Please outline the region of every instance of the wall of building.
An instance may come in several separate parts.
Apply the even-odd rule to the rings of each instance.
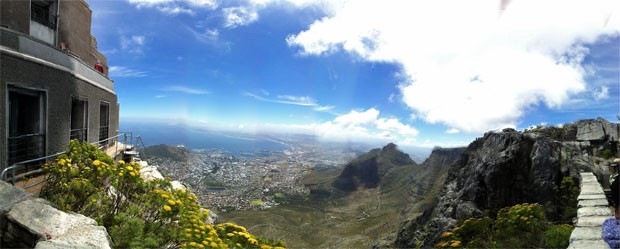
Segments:
[[[109,137],[115,135],[118,128],[118,107],[116,94],[98,87],[74,77],[71,73],[18,58],[3,53],[0,62],[0,109],[5,114],[7,107],[7,86],[11,85],[41,90],[46,92],[47,104],[47,128],[46,132],[47,154],[51,154],[65,150],[68,145],[70,134],[71,97],[80,97],[88,100],[88,142],[95,142],[99,140],[99,101],[105,101],[110,103]],[[0,132],[0,158],[7,158],[6,132]],[[7,131],[7,115],[0,115],[0,131]],[[1,169],[5,165],[0,165]]]
[[[6,1],[2,0],[4,1],[0,1],[0,25],[5,26],[22,33],[29,34],[30,20],[30,1]]]
[[[95,67],[96,59],[92,52],[91,39],[91,20],[92,12],[89,8],[87,3],[83,0],[69,0],[67,1],[61,1],[59,5],[60,5],[58,25],[58,43],[63,43],[69,51],[77,55],[86,63]]]

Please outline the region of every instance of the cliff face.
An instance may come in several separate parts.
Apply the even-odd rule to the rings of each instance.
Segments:
[[[596,157],[601,151],[617,149],[617,140],[619,125],[601,119],[580,121],[560,127],[545,127],[532,129],[522,133],[508,130],[504,132],[490,132],[470,144],[457,163],[451,166],[442,188],[433,205],[415,219],[402,223],[394,245],[398,247],[415,247],[419,244],[429,248],[436,242],[442,232],[455,226],[459,220],[482,216],[488,211],[496,211],[504,207],[522,203],[551,203],[555,197],[554,187],[559,185],[562,179],[567,176],[572,177],[578,185],[578,170],[594,171],[600,182],[604,182],[606,160]],[[557,212],[551,204],[546,211],[552,215]]]
[[[348,192],[354,191],[361,187],[366,188],[376,188],[380,183],[383,176],[391,169],[395,167],[412,166],[417,165],[409,156],[409,155],[397,149],[395,144],[390,143],[381,149],[374,149],[352,161],[346,165],[341,173],[332,184],[337,189]]]

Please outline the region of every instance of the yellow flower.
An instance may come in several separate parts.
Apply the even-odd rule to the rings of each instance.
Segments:
[[[92,164],[95,166],[98,166],[102,163],[98,160],[95,160],[95,162],[94,160]]]
[[[213,242],[211,242],[210,245],[212,248],[217,248],[218,247],[217,243]]]
[[[128,166],[125,168],[129,171],[132,171],[133,169],[133,167],[129,166]]]
[[[134,172],[130,172],[130,174],[133,178],[136,174]]]
[[[122,171],[121,173],[118,174],[121,178],[123,175]]]
[[[231,237],[235,235],[232,233],[229,233],[225,234],[229,237]]]
[[[166,205],[164,207],[165,212],[166,211],[171,211],[172,210],[170,206]]]
[[[60,159],[60,162],[59,160],[58,164],[63,165],[66,163],[65,159]]]
[[[454,234],[451,232],[445,232],[440,236],[443,238],[449,237],[450,236]]]
[[[173,206],[177,203],[173,200],[168,200],[168,204],[172,206]]]
[[[169,198],[170,197],[166,194],[161,194],[161,197],[165,199]]]
[[[120,164],[124,164],[126,163],[122,160],[119,160],[118,163]]]
[[[451,243],[450,246],[453,247],[459,247],[461,245],[461,241],[455,241]]]
[[[188,243],[191,244],[189,245],[195,247],[197,245],[196,242],[192,242]]]
[[[237,243],[236,244],[237,247],[241,247],[241,244]]]
[[[204,248],[204,245],[200,244],[198,244],[199,249],[200,248]]]
[[[268,245],[261,245],[261,249],[272,249],[272,247]]]

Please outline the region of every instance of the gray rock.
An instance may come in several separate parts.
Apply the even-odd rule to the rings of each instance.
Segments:
[[[620,124],[614,123],[605,123],[605,131],[608,136],[608,139],[611,140],[613,139],[613,141],[619,141],[620,137]]]
[[[595,184],[590,184],[582,186],[581,190],[581,194],[586,195],[591,195],[604,194],[604,192],[603,190],[599,184],[593,185]]]
[[[602,240],[602,231],[601,227],[576,227],[571,234],[569,241],[572,242],[578,240]]]
[[[50,206],[45,200],[39,199],[33,199],[20,202],[14,205],[7,215],[7,220],[24,228],[32,234],[37,235],[41,240],[45,240],[48,235],[59,244],[47,243],[41,246],[49,246],[56,245],[60,247],[63,245],[91,245],[87,248],[110,248],[110,239],[103,227],[98,227],[96,222],[92,219],[80,214],[62,212]],[[53,247],[42,247],[45,248],[55,248]]]
[[[578,206],[579,208],[584,207],[607,207],[609,203],[608,202],[606,199],[595,199],[591,200],[583,200],[578,202]]]
[[[609,245],[600,239],[596,240],[582,240],[576,241],[572,243],[568,246],[568,249],[610,249]]]
[[[600,199],[604,199],[607,197],[603,194],[580,194],[577,199],[581,201],[582,200],[593,200]]]
[[[578,217],[595,216],[611,216],[612,214],[611,210],[607,207],[583,207],[578,209],[577,213]]]
[[[604,140],[606,135],[605,132],[603,123],[599,122],[596,120],[587,120],[589,121],[584,121],[577,123],[577,140],[583,141],[587,141]]]
[[[26,199],[31,196],[23,189],[15,187],[8,183],[0,180],[0,213],[4,213],[8,211],[13,204],[22,200]]]
[[[75,248],[75,249],[82,248],[86,249],[89,248],[99,248],[103,249],[105,248],[109,248],[110,241],[109,237],[105,228],[101,226],[96,226],[83,229],[76,229],[76,230],[59,237],[44,241],[38,242],[34,249],[52,249]]]
[[[604,221],[610,218],[608,217],[610,216],[590,216],[586,217],[579,217],[577,220],[576,226],[579,227],[601,227]]]

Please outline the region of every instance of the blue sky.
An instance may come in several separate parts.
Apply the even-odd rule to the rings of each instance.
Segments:
[[[180,121],[207,128],[249,132],[311,133],[327,140],[355,140],[381,143],[392,142],[405,146],[449,146],[466,144],[486,131],[506,127],[521,129],[534,125],[566,123],[586,118],[602,117],[615,122],[620,111],[620,8],[617,1],[585,1],[581,3],[517,1],[388,1],[254,0],[227,1],[207,0],[87,0],[93,13],[92,32],[97,39],[99,49],[107,58],[121,108],[121,120]]]

